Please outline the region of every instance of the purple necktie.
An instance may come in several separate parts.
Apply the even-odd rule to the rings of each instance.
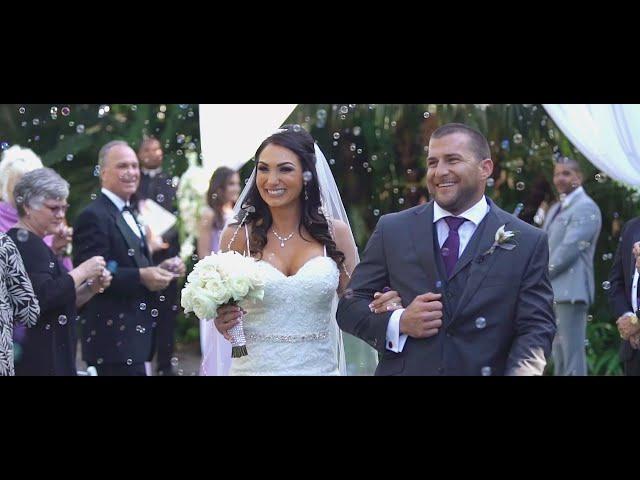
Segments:
[[[448,278],[450,278],[454,270],[459,257],[460,241],[458,230],[461,225],[465,223],[468,219],[448,216],[450,217],[443,217],[449,227],[449,234],[441,249],[441,253],[443,261],[444,262]]]

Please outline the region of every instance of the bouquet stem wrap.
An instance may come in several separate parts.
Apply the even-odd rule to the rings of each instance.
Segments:
[[[248,355],[246,344],[246,340],[244,332],[243,323],[244,315],[239,318],[239,323],[231,329],[229,331],[229,335],[231,336],[232,352],[232,358],[240,358]]]

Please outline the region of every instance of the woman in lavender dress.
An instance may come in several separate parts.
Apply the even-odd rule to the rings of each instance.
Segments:
[[[213,173],[207,195],[207,205],[202,214],[199,229],[197,251],[199,258],[204,258],[214,252],[219,252],[221,248],[220,241],[221,235],[226,225],[233,216],[233,209],[241,190],[239,173],[227,167],[220,167]],[[220,348],[216,350],[217,362],[225,361],[227,371],[231,361],[231,344],[223,338],[215,328],[212,321],[200,320],[200,332],[201,350],[203,354],[211,350],[207,347],[211,341],[216,341]],[[202,367],[201,375],[208,375],[207,364],[214,360],[205,358]]]

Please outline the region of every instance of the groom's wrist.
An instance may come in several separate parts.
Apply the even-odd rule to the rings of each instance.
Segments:
[[[404,324],[403,319],[405,312],[406,309],[402,309],[397,311],[402,313],[399,314],[398,326],[399,324],[399,334],[402,335],[406,335],[406,333],[403,327]]]
[[[388,350],[397,353],[401,352],[407,337],[401,333],[399,327],[399,317],[404,313],[404,309],[398,309],[392,313],[387,324],[386,339],[386,350]]]

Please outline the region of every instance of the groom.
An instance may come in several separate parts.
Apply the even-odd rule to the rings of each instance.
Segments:
[[[354,294],[342,297],[336,319],[343,330],[364,340],[383,354],[375,375],[542,375],[556,330],[552,305],[553,295],[548,272],[549,251],[546,234],[500,209],[484,195],[486,182],[494,170],[487,139],[480,133],[464,124],[449,124],[441,127],[432,134],[429,145],[427,185],[434,202],[381,218],[352,277],[350,288]],[[406,309],[384,314],[371,313],[369,299],[387,285],[399,292]]]

